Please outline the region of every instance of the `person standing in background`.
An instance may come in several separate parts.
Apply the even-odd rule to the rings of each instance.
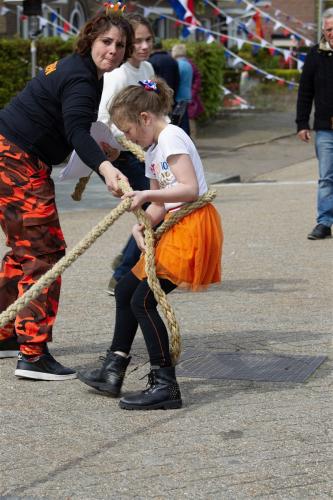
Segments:
[[[173,58],[169,52],[163,49],[162,40],[156,36],[153,47],[153,51],[149,59],[149,61],[152,65],[154,69],[155,75],[163,78],[174,93],[173,100],[174,98],[174,106],[176,102],[175,98],[177,94],[179,86],[180,77],[179,72],[178,65],[177,61]]]
[[[205,110],[202,101],[200,97],[200,93],[202,85],[202,81],[200,72],[198,68],[194,62],[190,58],[189,60],[193,70],[192,87],[192,99],[188,106],[188,112],[190,123],[190,128],[192,140],[196,139],[197,133],[196,120]]]
[[[319,177],[317,195],[317,224],[307,237],[311,240],[316,240],[331,237],[331,227],[333,223],[333,93],[332,89],[333,69],[333,7],[323,12],[323,35],[320,43],[312,47],[305,61],[301,77],[298,93],[296,122],[298,137],[307,144],[311,138],[309,120],[313,102],[315,107],[314,122],[314,129],[316,133],[315,142],[316,153],[319,165]]]
[[[175,58],[178,64],[180,79],[178,90],[176,94],[176,99],[177,107],[182,110],[179,111],[180,117],[179,123],[177,125],[180,127],[190,136],[190,128],[188,112],[188,105],[192,99],[192,88],[193,70],[191,65],[186,56],[186,46],[183,44],[177,44],[172,49],[172,57]],[[173,115],[177,114],[175,109]]]

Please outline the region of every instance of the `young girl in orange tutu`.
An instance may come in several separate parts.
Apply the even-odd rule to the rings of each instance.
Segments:
[[[110,108],[112,120],[128,139],[142,146],[145,150],[146,175],[150,178],[150,190],[134,191],[123,196],[132,198],[131,211],[151,201],[146,213],[154,226],[169,216],[170,212],[178,210],[183,203],[194,201],[208,190],[201,161],[193,142],[182,129],[167,122],[165,117],[173,105],[172,91],[162,79],[140,81],[140,86],[129,86],[117,95]],[[157,303],[147,281],[144,262],[145,258],[144,227],[135,223],[133,234],[142,253],[141,259],[118,283],[115,290],[116,306],[116,320],[113,340],[101,369],[78,374],[80,380],[88,385],[115,397],[119,395],[126,369],[130,361],[129,354],[138,326],[141,327],[149,355],[151,366],[148,389],[125,396],[120,400],[120,408],[136,410],[180,408],[182,404],[180,391],[170,357],[168,332],[157,310]],[[218,213],[212,204],[208,203],[185,217],[161,236],[156,247],[156,271],[165,294],[180,286],[196,291],[221,280],[221,269],[222,230]]]

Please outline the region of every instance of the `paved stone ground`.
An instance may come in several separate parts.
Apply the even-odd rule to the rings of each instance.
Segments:
[[[175,292],[169,296],[180,323],[184,346],[199,349],[290,354],[327,355],[328,359],[305,384],[294,384],[225,380],[179,379],[185,406],[176,411],[128,412],[119,409],[117,401],[91,391],[77,381],[58,383],[23,381],[13,377],[16,360],[1,360],[1,457],[0,498],[51,499],[179,499],[183,498],[214,499],[245,499],[252,498],[283,499],[332,498],[332,345],[333,295],[332,240],[312,242],[305,239],[314,222],[316,184],[315,162],[311,160],[252,174],[252,183],[219,185],[216,205],[222,215],[225,233],[223,283],[202,294]],[[105,293],[112,258],[120,251],[133,220],[131,214],[126,214],[64,274],[61,304],[51,350],[62,363],[79,368],[94,366],[109,344],[114,321],[114,300]],[[87,210],[89,191],[80,211],[62,207],[61,218],[69,248],[79,241],[107,212],[111,203],[108,198],[104,207]],[[146,380],[138,380],[148,371],[142,335],[138,333],[133,352],[136,369],[126,378],[125,391],[143,387]]]

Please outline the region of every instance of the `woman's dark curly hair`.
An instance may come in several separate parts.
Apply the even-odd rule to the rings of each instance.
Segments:
[[[78,36],[75,47],[75,52],[81,55],[89,54],[94,40],[114,26],[117,28],[126,36],[126,46],[124,58],[124,62],[130,57],[133,51],[134,34],[132,26],[124,15],[116,14],[108,14],[104,11],[100,11],[82,27]]]

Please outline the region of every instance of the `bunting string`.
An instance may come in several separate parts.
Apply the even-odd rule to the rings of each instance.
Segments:
[[[266,22],[272,22],[274,25],[273,30],[275,31],[282,28],[285,30],[286,34],[294,34],[296,38],[304,40],[306,46],[309,47],[313,45],[313,42],[309,39],[281,21],[275,18],[271,15],[269,13],[265,12],[261,9],[251,2],[247,0],[235,0],[238,4],[242,3],[246,4],[245,10],[252,9],[261,14],[263,18]],[[228,1],[235,1],[233,0],[225,0]]]
[[[297,64],[297,68],[302,67],[304,63],[304,59],[298,58],[293,55],[291,50],[283,49],[275,46],[256,33],[251,32],[248,28],[245,23],[239,23],[239,28],[248,36],[253,38],[257,38],[260,42],[260,48],[268,48],[274,51],[272,55],[279,53],[283,55],[285,61],[294,60]],[[206,4],[213,8],[213,12],[216,14],[221,14],[225,15],[227,20],[227,25],[235,19],[226,14],[223,10],[219,8],[215,5],[209,0],[205,0]],[[258,47],[258,43],[250,40],[246,40],[243,38],[239,39],[225,34],[223,34],[226,38],[232,40],[236,40],[238,48],[239,50],[245,42],[246,43]],[[251,16],[252,19],[252,13]]]
[[[299,85],[298,83],[290,81],[280,77],[273,75],[266,71],[261,69],[252,63],[234,53],[233,51],[225,47],[224,49],[226,53],[227,57],[234,57],[233,66],[236,66],[241,63],[261,74],[267,79],[272,81],[276,81],[280,84],[288,83],[288,88],[292,88]],[[161,13],[152,7],[153,8],[149,8],[150,12],[157,15],[161,18],[165,18],[175,22],[179,25],[192,26],[185,21],[182,21],[171,16],[165,14],[161,15]],[[218,35],[223,44],[224,37],[228,38],[228,36],[201,26],[194,28],[209,35]],[[304,62],[298,59],[298,70],[301,71]],[[146,8],[138,3],[137,6],[141,8]],[[259,44],[252,43],[252,45],[257,45]],[[216,41],[215,39],[210,41]]]

